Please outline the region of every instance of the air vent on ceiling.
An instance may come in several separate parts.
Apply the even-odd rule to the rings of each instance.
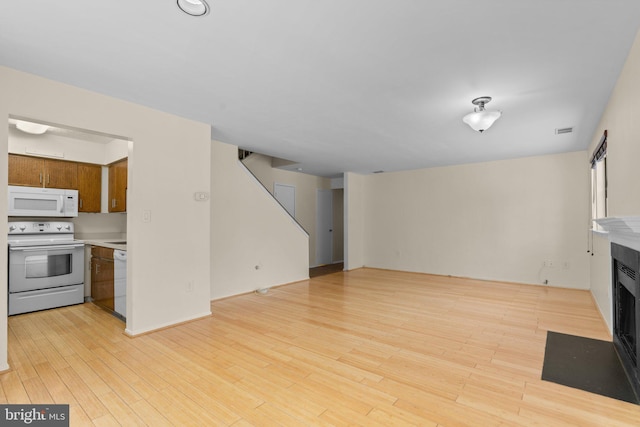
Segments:
[[[573,127],[567,127],[565,128],[557,128],[555,129],[555,133],[559,135],[561,134],[572,133],[573,131]]]

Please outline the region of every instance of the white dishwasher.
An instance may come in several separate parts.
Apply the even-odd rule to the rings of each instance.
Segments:
[[[126,318],[126,274],[127,252],[120,250],[114,250],[113,256],[114,258],[114,311],[124,318]]]

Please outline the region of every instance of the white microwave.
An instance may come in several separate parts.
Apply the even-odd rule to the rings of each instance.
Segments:
[[[78,217],[78,191],[69,189],[41,188],[17,186],[9,186],[8,193],[8,216],[58,217]]]

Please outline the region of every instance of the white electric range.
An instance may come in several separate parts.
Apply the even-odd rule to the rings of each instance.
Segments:
[[[84,242],[74,240],[74,223],[59,221],[20,221],[18,222],[9,222],[8,239],[9,260],[8,277],[8,290],[9,294],[8,311],[11,315],[76,304],[84,302]]]

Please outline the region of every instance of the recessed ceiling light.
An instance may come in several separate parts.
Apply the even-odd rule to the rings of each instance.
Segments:
[[[203,0],[177,0],[177,4],[182,11],[192,16],[201,16],[206,15],[209,11],[209,7],[207,3]]]
[[[16,124],[16,128],[26,133],[37,135],[44,134],[49,128],[49,126],[37,123],[22,121],[17,119]]]

